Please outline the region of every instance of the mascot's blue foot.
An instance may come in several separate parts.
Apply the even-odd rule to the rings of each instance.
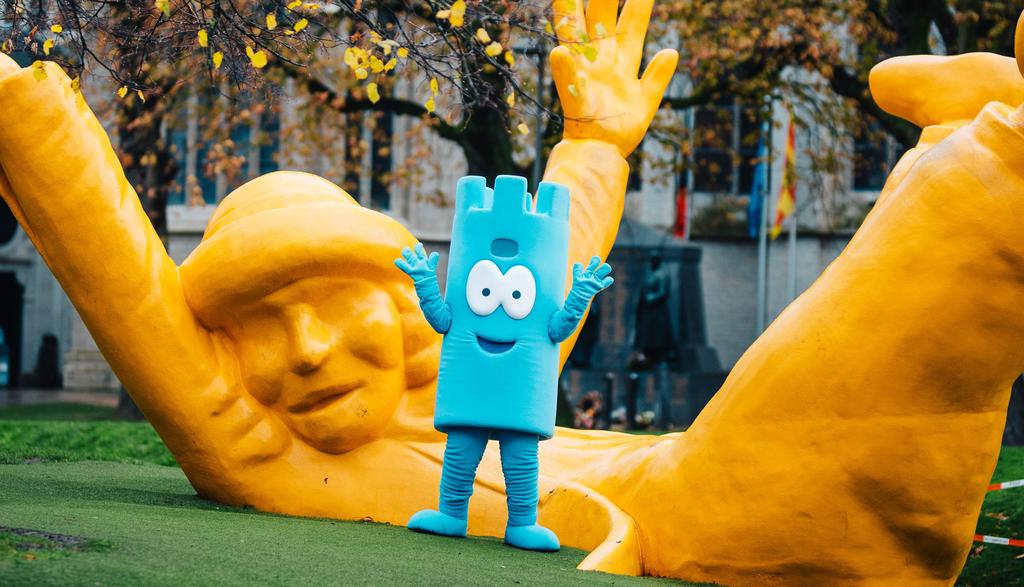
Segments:
[[[409,529],[418,532],[454,537],[465,537],[467,533],[467,520],[462,520],[448,515],[435,510],[421,510],[412,516],[407,525]]]
[[[549,529],[539,525],[532,525],[528,526],[507,526],[505,534],[505,542],[510,545],[519,548],[527,550],[550,552],[558,551],[560,547],[560,543],[556,535]]]

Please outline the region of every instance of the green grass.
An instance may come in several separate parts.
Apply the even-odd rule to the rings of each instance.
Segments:
[[[975,544],[956,585],[975,587],[994,585],[1024,585],[1024,548],[999,545]],[[1024,487],[987,493],[978,523],[977,533],[1002,537],[1024,539]],[[1024,479],[1024,447],[1003,447],[992,482]]]
[[[413,584],[638,585],[678,584],[674,582],[577,571],[575,567],[586,554],[573,548],[550,554],[517,551],[489,538],[446,539],[413,533],[404,528],[385,525],[285,517],[226,507],[198,499],[179,468],[102,462],[0,465],[0,525],[39,530],[103,542],[105,550],[82,550],[66,556],[12,561],[0,558],[0,585],[180,585],[184,584],[227,585]]]
[[[0,503],[0,585],[100,584],[311,584],[450,583],[597,584],[654,585],[664,581],[578,572],[574,568],[586,554],[569,548],[552,555],[515,551],[492,539],[444,540],[383,525],[292,518],[227,507],[198,499],[155,432],[147,423],[111,422],[111,409],[62,405],[0,409],[0,464]],[[976,544],[958,582],[958,586],[1024,585],[1024,548]],[[988,493],[978,525],[978,533],[1024,539],[1024,487]],[[1003,447],[993,481],[1024,479],[1024,447]],[[41,537],[38,545],[2,527],[31,529],[59,536],[56,541]]]

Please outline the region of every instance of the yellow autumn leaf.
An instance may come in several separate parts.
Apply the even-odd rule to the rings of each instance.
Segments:
[[[449,19],[450,24],[454,27],[461,27],[464,23],[464,18],[466,10],[466,4],[464,0],[456,0],[451,7],[451,15]]]
[[[358,80],[365,80],[368,76],[368,71],[364,68],[357,68],[355,71],[355,75]]]
[[[501,44],[497,42],[491,42],[485,49],[485,53],[490,57],[495,57],[502,53],[503,49]]]
[[[593,62],[597,59],[598,53],[597,48],[589,44],[584,46],[582,51],[584,56],[588,61]]]
[[[436,78],[432,78],[429,83],[430,91],[431,89],[432,94],[437,95],[439,91],[439,86],[438,82]]]
[[[530,131],[529,127],[524,123],[520,123],[517,127],[517,129],[520,133],[524,135],[529,135]]]
[[[487,31],[483,28],[478,28],[475,34],[476,37],[481,43],[486,44],[490,43],[491,39]]]
[[[515,67],[515,59],[512,51],[505,51],[504,57],[509,67]]]
[[[384,65],[383,61],[376,56],[372,55],[369,60],[370,68],[374,73],[379,73],[383,71]]]
[[[506,99],[506,101],[509,107],[514,107],[516,102],[516,99],[515,92],[511,90]]]
[[[127,94],[128,90],[127,86],[122,86],[117,90],[117,94],[120,98],[124,98]]]
[[[435,17],[440,20],[448,20],[451,16],[451,11],[446,9],[439,11],[435,14]]]
[[[166,16],[170,16],[169,0],[155,0],[155,7],[159,10]]]
[[[356,52],[356,48],[350,47],[345,50],[343,59],[345,64],[349,66],[350,68],[354,68],[358,62],[358,57]]]
[[[302,18],[293,25],[293,30],[297,33],[302,31],[308,26],[309,22],[307,18]]]
[[[311,11],[315,11],[319,9],[319,4],[317,3],[305,3],[304,6],[305,9]]]
[[[435,102],[434,97],[430,97],[425,103],[424,106],[426,110],[430,113],[433,113],[435,109]]]
[[[550,22],[545,20],[544,23],[544,29],[547,34],[551,35],[555,34],[554,33],[552,26]]]
[[[266,66],[268,61],[267,55],[262,49],[254,51],[250,46],[246,46],[246,53],[255,69],[260,69]]]
[[[54,39],[46,39],[43,44],[42,48],[43,48],[44,55],[48,56],[55,43]]]
[[[197,33],[197,41],[200,47],[204,48],[208,47],[208,32],[204,29],[200,29]]]
[[[33,64],[33,75],[36,80],[39,81],[45,80],[47,77],[47,73],[45,67],[45,62],[37,60]]]
[[[293,10],[298,7],[302,4],[302,0],[294,0],[288,4],[287,7],[288,9]]]
[[[142,91],[141,90],[137,90],[136,93],[139,99],[143,102],[146,102],[145,97]]]
[[[375,104],[379,101],[380,97],[378,90],[378,85],[372,82],[367,85],[367,94],[370,101]]]
[[[223,52],[217,51],[212,54],[212,59],[215,69],[219,69],[223,60]]]
[[[4,41],[2,45],[0,45],[0,49],[5,53],[11,53],[13,49],[13,42],[9,38]]]
[[[409,52],[408,48],[404,47],[400,47],[399,49],[398,47],[397,53],[398,57],[405,58],[408,56]]]
[[[266,25],[268,30],[272,31],[276,29],[277,25],[277,21],[275,13],[267,13],[265,19]]]
[[[396,58],[392,57],[389,61],[385,63],[384,68],[385,72],[393,70],[396,66],[397,62]]]
[[[63,28],[60,24],[55,24],[50,27],[51,32],[56,33],[54,34],[59,34],[63,32]]]

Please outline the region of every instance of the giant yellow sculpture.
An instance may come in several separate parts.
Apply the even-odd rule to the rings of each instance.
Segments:
[[[987,482],[993,470],[1011,382],[1024,366],[1024,247],[1019,236],[1024,198],[1024,83],[1005,57],[975,55],[956,58],[911,58],[882,63],[871,78],[880,105],[925,126],[921,144],[901,159],[875,209],[840,258],[752,346],[689,432],[656,437],[562,430],[541,446],[541,523],[555,530],[565,544],[592,551],[580,568],[741,584],[950,584],[965,560]],[[0,191],[79,311],[115,371],[170,448],[198,493],[209,499],[282,513],[404,523],[414,511],[436,504],[443,438],[430,426],[439,341],[423,319],[410,284],[391,262],[414,238],[396,222],[359,206],[337,186],[312,175],[282,171],[254,180],[229,195],[216,211],[198,248],[179,268],[166,256],[96,119],[57,65],[24,71],[0,54]],[[580,29],[616,31],[599,42],[594,64],[561,46],[552,52],[553,73],[569,123],[548,164],[546,179],[568,185],[574,202],[569,259],[609,251],[622,210],[629,154],[642,137],[676,65],[675,52],[658,53],[641,79],[636,79],[652,0],[628,0],[618,16],[616,0],[555,1],[560,36],[568,45]],[[480,468],[470,519],[470,534],[501,535],[505,519],[499,459],[490,449]]]

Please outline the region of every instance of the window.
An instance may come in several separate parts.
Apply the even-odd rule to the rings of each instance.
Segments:
[[[743,105],[733,98],[726,98],[712,105],[696,108],[693,117],[693,191],[737,195],[749,193],[752,184],[759,134],[758,108]]]
[[[880,191],[884,185],[885,181],[895,162],[895,151],[892,147],[892,141],[884,131],[876,119],[866,117],[863,125],[856,129],[854,136],[853,185],[855,191]]]

